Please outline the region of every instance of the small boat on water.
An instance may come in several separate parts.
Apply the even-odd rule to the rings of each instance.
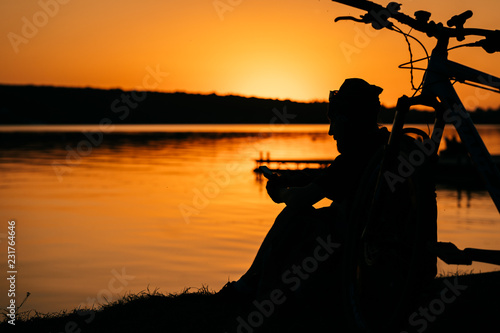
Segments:
[[[483,188],[483,184],[474,164],[468,154],[465,146],[454,137],[450,139],[445,137],[446,148],[440,152],[436,169],[436,182],[442,184],[457,185],[469,188]],[[491,157],[495,165],[500,169],[500,155],[492,155]]]

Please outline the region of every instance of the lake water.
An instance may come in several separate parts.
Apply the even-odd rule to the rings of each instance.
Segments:
[[[330,159],[337,155],[333,140],[326,135],[328,125],[123,125],[103,132],[97,126],[42,126],[0,127],[0,249],[1,267],[6,275],[8,221],[14,219],[16,223],[16,296],[18,306],[28,292],[32,293],[22,308],[48,312],[113,301],[125,293],[158,288],[162,292],[180,292],[185,288],[206,286],[217,291],[229,280],[235,280],[248,268],[263,238],[283,206],[275,204],[267,197],[264,183],[256,178],[253,169],[260,152],[270,152],[272,158]],[[485,191],[459,192],[453,187],[439,187],[438,192],[439,218],[439,240],[454,242],[459,248],[472,247],[500,250],[500,222],[497,211]],[[500,154],[500,126],[478,126],[487,146],[493,154]],[[497,270],[497,266],[482,264],[467,266],[449,266],[439,262],[439,271],[444,274],[472,270],[476,272]],[[0,307],[4,308],[8,303],[6,279],[0,281]],[[444,135],[451,136],[455,130],[449,129]],[[92,135],[84,136],[85,131],[95,131]],[[326,199],[316,206],[328,205]]]

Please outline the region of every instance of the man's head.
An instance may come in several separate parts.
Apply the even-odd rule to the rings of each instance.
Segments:
[[[330,123],[329,135],[332,135],[337,142],[339,152],[344,152],[352,146],[356,146],[356,141],[360,141],[364,135],[372,133],[377,127],[377,118],[380,107],[379,96],[383,89],[375,85],[371,85],[362,79],[355,78],[351,78],[345,80],[339,90],[330,92],[328,115]]]

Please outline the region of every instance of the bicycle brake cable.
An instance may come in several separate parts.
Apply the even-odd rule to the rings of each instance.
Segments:
[[[411,62],[410,69],[410,82],[413,90],[417,90],[414,85],[414,77],[413,72],[414,68],[413,63],[413,55],[412,51],[411,44],[409,41],[408,36],[410,34],[411,30],[407,33],[409,34],[403,33],[403,31],[402,30],[396,27],[394,28],[396,28],[398,32],[402,33],[408,46],[408,49],[410,57],[410,64]]]
[[[416,87],[415,89],[413,72],[415,69],[420,70],[426,70],[422,68],[417,68],[412,65],[415,63],[424,60],[429,59],[429,56],[427,50],[423,44],[415,37],[410,34],[411,29],[409,33],[404,33],[401,29],[394,25],[393,25],[391,29],[403,35],[407,43],[410,56],[410,61],[399,66],[399,68],[410,68],[410,74],[411,78],[410,80],[412,87],[415,91],[412,97],[416,95],[421,88],[423,84],[423,77],[417,89]],[[408,38],[409,37],[413,39],[418,42],[423,49],[427,57],[417,60],[413,60],[413,55],[410,42]],[[402,67],[409,64],[411,67]]]
[[[497,89],[490,88],[476,84],[469,82],[463,82],[459,81],[460,83],[474,87],[485,90],[490,91],[497,93],[500,93],[500,91]]]

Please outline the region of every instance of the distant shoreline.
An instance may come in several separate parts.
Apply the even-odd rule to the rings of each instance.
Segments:
[[[69,124],[236,124],[327,124],[327,102],[297,102],[288,100],[268,99],[228,95],[224,96],[213,94],[191,94],[179,92],[171,93],[127,91],[116,89],[107,90],[88,88],[74,88],[25,85],[0,85],[0,95],[2,99],[0,106],[0,125],[19,125],[38,124],[42,125]],[[478,124],[500,124],[500,108],[496,110],[476,110],[470,113],[473,121]],[[433,116],[432,112],[411,110],[407,117],[407,122],[416,124],[433,123]],[[391,123],[396,109],[382,107],[379,119],[379,123]]]

